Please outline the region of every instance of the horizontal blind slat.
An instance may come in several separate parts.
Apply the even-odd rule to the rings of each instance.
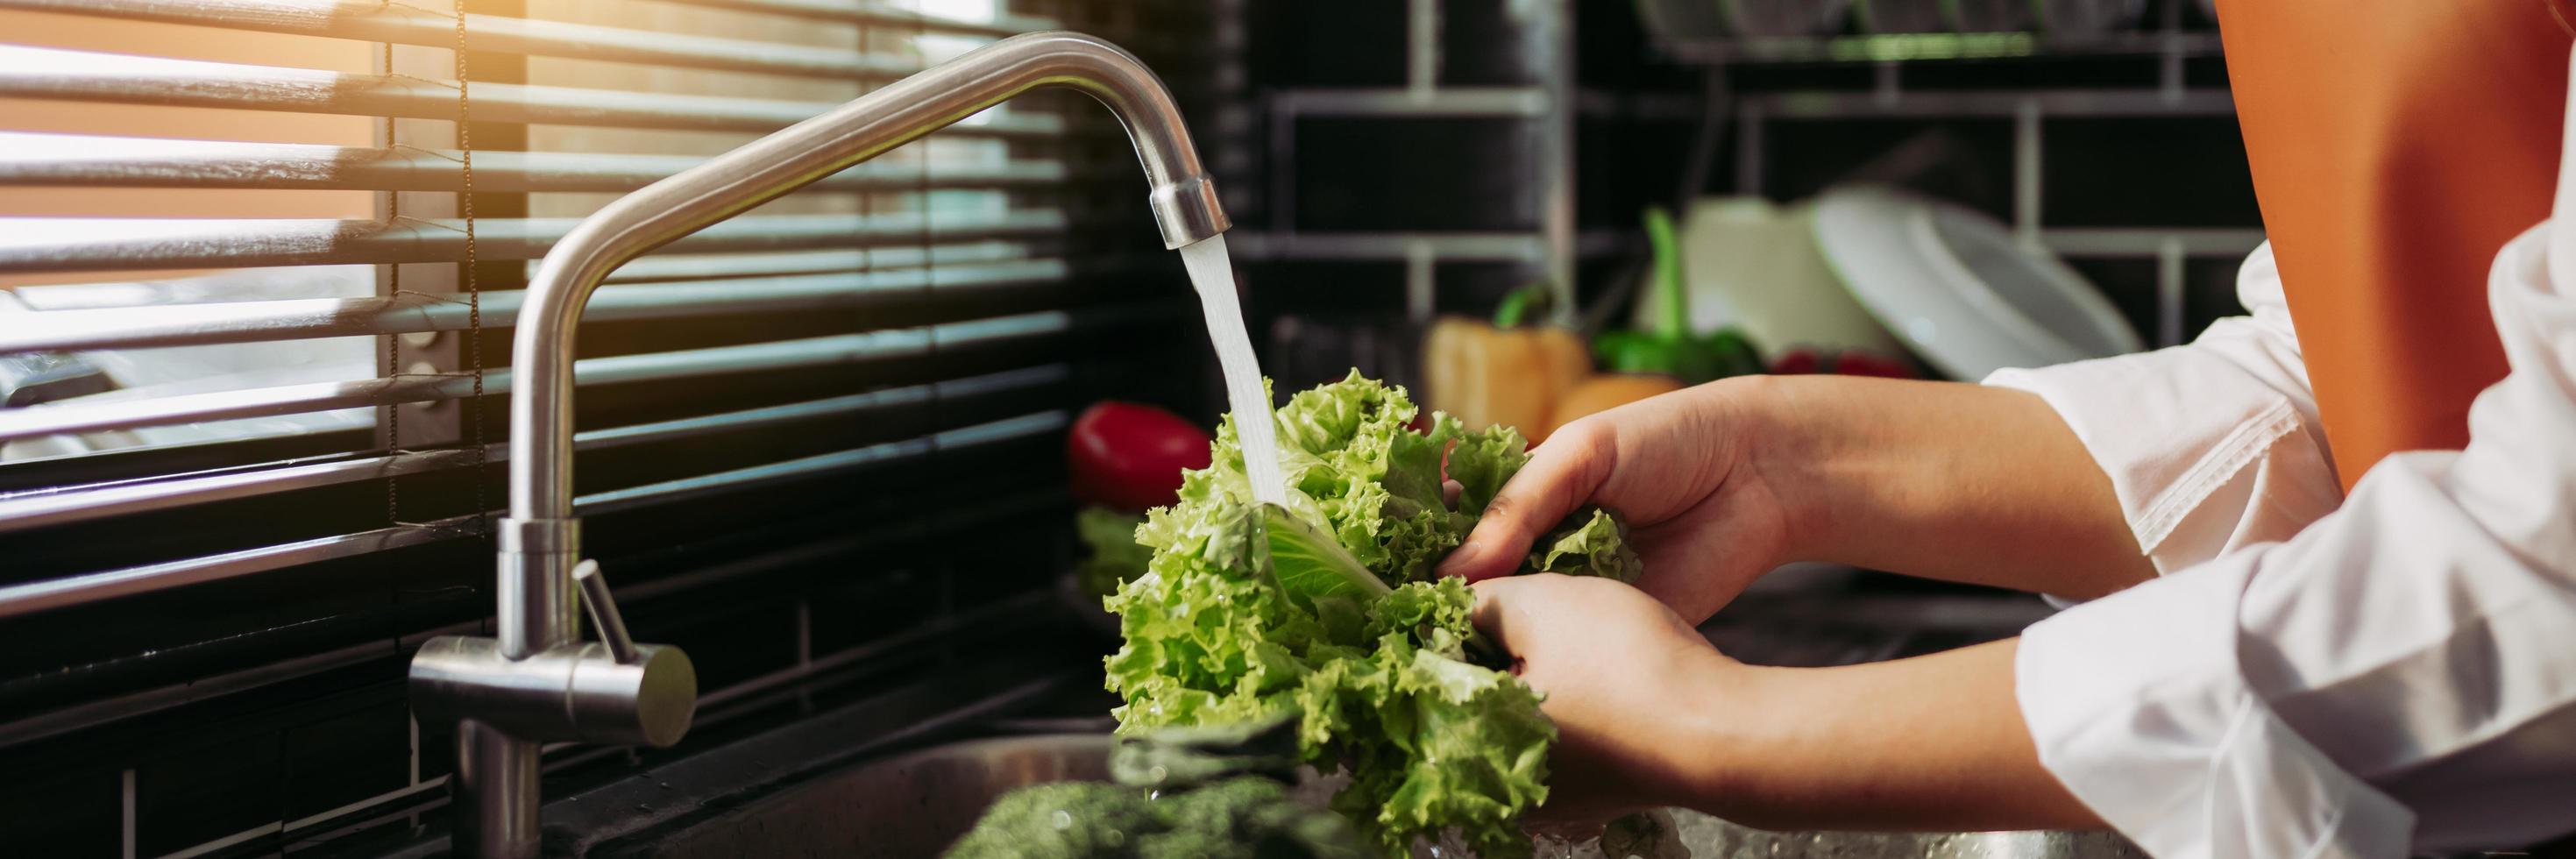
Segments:
[[[462,154],[457,151],[0,132],[0,185],[344,190],[463,191]],[[476,190],[501,192],[632,191],[706,161],[692,156],[543,152],[483,151],[473,154]],[[858,164],[808,187],[819,190],[892,190],[1030,187],[1061,183],[1068,173],[1061,162],[1029,159],[999,165],[933,168],[878,162]]]
[[[844,49],[711,37],[482,14],[466,14],[465,39],[470,50],[796,76],[880,80],[908,75],[925,67],[914,59],[867,55]],[[453,16],[421,5],[359,0],[0,0],[1,8],[447,48],[458,44],[457,22]]]
[[[0,587],[0,617],[8,617],[274,570],[304,564],[473,535],[477,516],[469,515],[130,568]],[[1061,429],[1068,421],[1064,411],[1048,411],[857,449],[577,497],[574,512],[587,517],[706,495],[749,489],[861,469],[885,462],[1038,436]]]
[[[890,27],[918,32],[995,36],[1004,36],[1033,31],[1055,29],[1061,25],[1051,19],[1032,16],[1001,14],[988,21],[971,21],[935,15],[873,2],[849,2],[845,0],[668,0],[676,3],[749,12]]]
[[[1026,313],[980,320],[763,343],[587,359],[574,363],[576,384],[615,384],[919,358],[942,350],[1062,334],[1076,329],[1119,324],[1153,315],[1157,310],[1126,307]],[[0,441],[60,434],[281,415],[463,398],[473,395],[473,377],[463,374],[411,375],[188,394],[158,395],[149,387],[116,392],[112,401],[41,405],[0,412]],[[513,374],[507,369],[486,373],[483,389],[488,396],[510,392]]]
[[[477,462],[471,448],[400,453],[332,462],[304,464],[36,492],[0,497],[0,533],[354,482],[465,467]],[[929,401],[951,401],[1040,390],[1065,382],[1072,374],[1065,364],[1048,365],[783,405],[586,431],[575,435],[575,451],[602,450],[756,429],[828,417],[855,415]],[[505,460],[511,451],[506,441],[486,444],[485,460]]]
[[[0,96],[23,98],[445,120],[455,119],[458,101],[453,81],[0,45]],[[772,132],[830,110],[835,103],[684,95],[547,86],[477,83],[472,88],[473,116],[479,121],[710,131]],[[939,135],[1041,137],[1061,134],[1067,126],[1059,116],[999,109],[940,130]]]
[[[904,246],[843,250],[799,251],[762,254],[651,254],[612,271],[606,281],[611,284],[829,273],[932,266],[968,266],[986,263],[1025,260],[1032,254],[1025,243],[994,240],[974,243],[937,245],[932,247]],[[530,261],[531,275],[539,263]]]
[[[471,323],[467,296],[412,293],[395,296],[145,306],[105,309],[46,311],[0,316],[0,353],[160,347],[463,330]],[[1060,281],[1070,270],[1063,260],[1032,260],[995,265],[610,286],[599,289],[585,306],[584,321],[638,320],[714,314],[874,308],[937,299],[967,299],[998,289]],[[481,324],[490,330],[512,327],[525,295],[522,290],[485,292],[481,298]]]
[[[155,712],[385,658],[385,643],[376,641],[210,675],[179,685],[147,688],[65,707],[46,709],[0,722],[0,747],[11,747],[93,727],[109,721]],[[994,496],[945,510],[921,521],[899,520],[857,528],[833,539],[754,555],[696,573],[622,585],[614,590],[621,603],[665,596],[679,590],[740,578],[835,552],[851,554],[868,547],[924,542],[1044,511],[1061,510],[1067,502],[1062,490],[1038,490]],[[703,694],[702,702],[731,701],[796,679],[843,670],[890,653],[965,630],[988,628],[1001,619],[1023,615],[1055,598],[1044,593],[1027,593],[932,619],[909,629],[815,659],[812,664],[790,673],[775,673]],[[406,643],[442,634],[474,634],[480,625],[470,622],[404,631]],[[447,777],[438,776],[378,798],[395,803],[424,791],[441,789]],[[582,758],[573,756],[547,762],[548,773]],[[83,673],[78,665],[51,679],[64,680]],[[702,703],[701,724],[712,722],[704,709],[713,703]]]
[[[14,273],[463,261],[466,243],[465,223],[455,219],[231,219],[0,218],[0,272]],[[927,222],[915,212],[868,215],[758,215],[733,217],[663,247],[676,252],[731,252],[842,246],[871,242],[917,242],[1048,235],[1066,230],[1066,217],[1055,210],[1024,210],[1000,215],[933,215]],[[475,223],[477,257],[484,261],[537,259],[581,221],[573,218],[478,219]]]

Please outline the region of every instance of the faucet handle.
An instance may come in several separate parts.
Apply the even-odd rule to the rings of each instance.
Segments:
[[[622,619],[596,560],[582,560],[571,573],[579,588],[582,601],[596,631],[616,662],[625,665],[635,665],[641,663],[641,656]]]

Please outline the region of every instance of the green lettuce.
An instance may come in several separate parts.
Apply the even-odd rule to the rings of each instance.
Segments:
[[[1531,842],[1517,830],[1519,816],[1546,798],[1546,756],[1557,732],[1539,711],[1540,695],[1513,676],[1475,658],[1488,652],[1468,621],[1474,595],[1463,583],[1433,573],[1527,457],[1524,439],[1507,426],[1470,432],[1448,415],[1435,415],[1424,432],[1409,427],[1418,412],[1403,390],[1353,375],[1295,395],[1274,416],[1287,503],[1261,506],[1252,499],[1232,415],[1219,428],[1209,468],[1186,473],[1177,504],[1150,511],[1134,538],[1153,552],[1144,574],[1130,579],[1104,603],[1120,615],[1125,645],[1107,660],[1107,686],[1126,700],[1117,711],[1121,733],[1295,718],[1299,751],[1306,763],[1352,776],[1334,803],[1385,855],[1403,855],[1416,837],[1436,838],[1449,829],[1488,858],[1527,856]],[[1585,509],[1535,544],[1530,568],[1633,580],[1640,570],[1617,519],[1605,511]],[[1444,493],[1444,479],[1460,484],[1454,502]]]
[[[1147,568],[1153,550],[1135,542],[1134,533],[1143,520],[1140,516],[1116,510],[1095,506],[1081,509],[1076,516],[1076,535],[1089,551],[1076,570],[1077,579],[1086,593],[1104,597],[1114,592],[1121,582],[1142,574]]]

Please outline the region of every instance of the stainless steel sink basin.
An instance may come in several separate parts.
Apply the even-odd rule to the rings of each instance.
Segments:
[[[1106,778],[1110,738],[1096,734],[1057,734],[968,741],[930,748],[848,767],[727,811],[661,839],[652,852],[655,857],[934,857],[973,823],[993,798],[1017,786],[1051,781]],[[1705,815],[1679,810],[1672,812],[1682,842],[1697,859],[1756,859],[1926,857],[1941,859],[2043,859],[2144,856],[2118,837],[2107,833],[2029,832],[1948,834],[1774,833],[1745,829]],[[1572,848],[1572,856],[1600,856],[1599,851],[1588,845]]]

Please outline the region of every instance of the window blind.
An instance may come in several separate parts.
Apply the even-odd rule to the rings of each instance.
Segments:
[[[39,785],[115,776],[125,794],[116,836],[125,856],[256,849],[434,807],[445,762],[437,738],[411,738],[403,771],[308,806],[156,811],[154,785],[178,782],[171,756],[229,736],[297,738],[298,727],[238,714],[287,708],[333,724],[398,711],[403,648],[490,614],[485,514],[497,504],[510,339],[527,270],[582,217],[629,191],[1003,34],[1071,25],[1151,46],[1134,11],[988,0],[474,0],[459,16],[446,0],[0,0],[0,394],[0,639],[0,780]],[[1116,124],[1084,102],[1008,104],[648,255],[615,273],[589,304],[579,362],[578,505],[639,629],[697,655],[710,702],[755,702],[767,688],[855,660],[817,651],[814,618],[904,604],[907,615],[851,623],[887,636],[843,642],[873,655],[1015,610],[1063,552],[1060,440],[1068,408],[1101,394],[1194,396],[1198,380],[1170,381],[1186,293],[1140,273],[1114,232],[1153,237]],[[941,536],[1000,527],[1031,533],[1008,578],[962,587]],[[742,583],[784,576],[798,585],[735,601]]]

